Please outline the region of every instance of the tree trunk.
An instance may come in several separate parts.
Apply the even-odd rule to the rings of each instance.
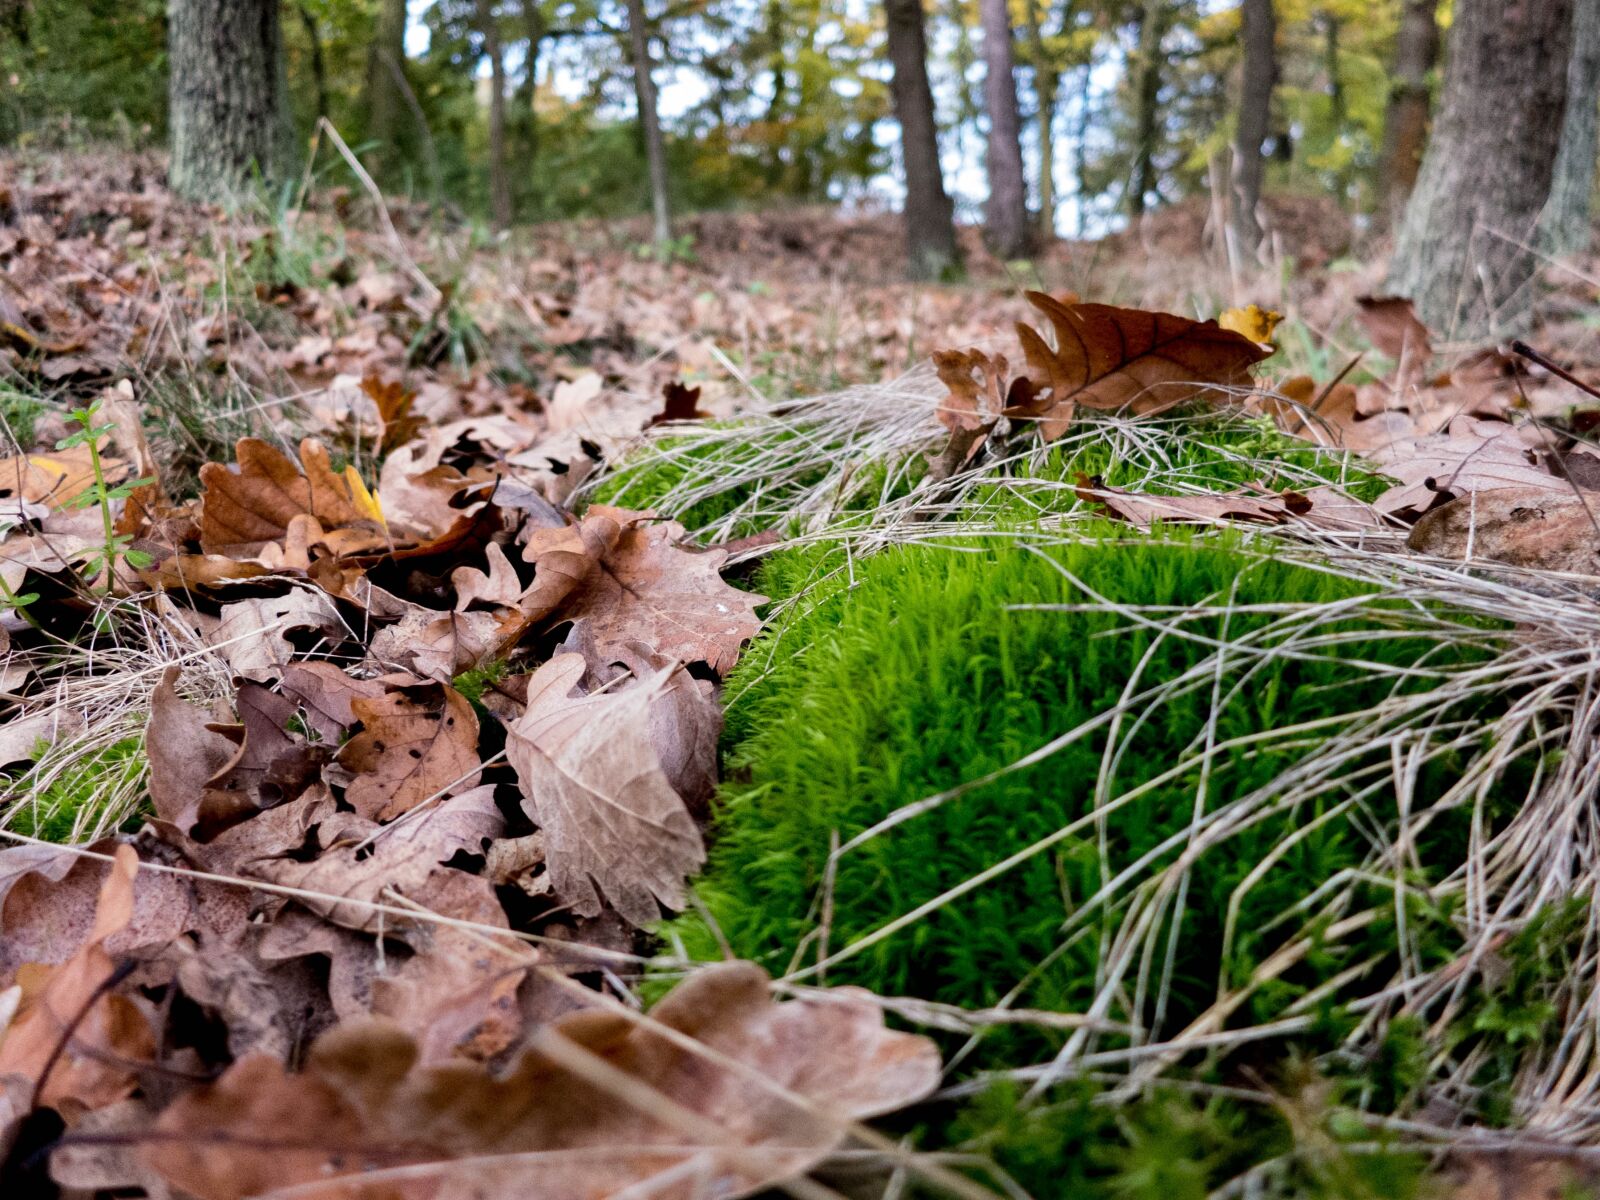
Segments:
[[[405,0],[382,0],[368,54],[366,82],[367,134],[377,146],[372,156],[379,171],[391,171],[399,161],[398,142],[405,99],[401,94],[391,65],[405,62],[404,42],[407,14]]]
[[[506,126],[504,65],[498,14],[492,0],[478,0],[477,13],[484,40],[484,51],[490,66],[489,123],[488,137],[491,220],[495,230],[504,230],[510,227],[513,213],[510,186],[506,163]]]
[[[1457,0],[1448,67],[1438,119],[1400,230],[1389,276],[1389,289],[1414,300],[1419,317],[1432,328],[1456,339],[1517,331],[1531,309],[1532,244],[1549,191],[1562,128],[1573,25],[1573,0]]]
[[[1005,260],[1025,258],[1033,251],[1020,139],[1020,120],[1016,88],[1012,33],[1007,0],[980,0],[983,29],[983,53],[985,64],[985,103],[989,120],[987,160],[989,195],[986,211],[987,240],[993,253]]]
[[[647,155],[652,205],[654,242],[659,246],[666,246],[671,239],[667,170],[663,135],[657,111],[656,92],[644,0],[628,0],[627,7],[634,79],[639,118]]]
[[[319,121],[328,116],[328,96],[325,58],[319,29],[315,18],[303,1],[296,5],[297,13],[309,43],[312,70],[316,101],[316,115]]]
[[[288,164],[288,135],[278,0],[170,0],[168,8],[170,84],[171,185],[177,193],[193,199],[223,199],[247,183],[257,169],[268,181],[281,177]]]
[[[1572,50],[1567,73],[1568,101],[1549,198],[1544,217],[1544,248],[1552,254],[1563,255],[1586,252],[1592,237],[1591,204],[1595,181],[1597,149],[1597,127],[1600,123],[1600,110],[1595,97],[1600,88],[1600,0],[1575,0]]]
[[[1426,142],[1430,102],[1428,76],[1437,59],[1440,39],[1436,15],[1439,0],[1404,0],[1397,41],[1391,88],[1385,115],[1384,139],[1380,157],[1378,221],[1385,226],[1397,219],[1415,184]]]
[[[1139,27],[1139,41],[1136,53],[1136,72],[1135,156],[1127,200],[1129,216],[1137,218],[1144,214],[1149,194],[1156,189],[1155,158],[1158,136],[1158,109],[1161,80],[1165,63],[1162,47],[1169,21],[1169,6],[1166,0],[1145,0]]]
[[[547,30],[539,0],[524,0],[524,14],[528,45],[525,58],[522,102],[526,124],[525,159],[522,165],[529,184],[529,193],[537,204],[541,197],[540,181],[536,168],[539,152],[538,73]]]
[[[1276,24],[1272,0],[1243,0],[1241,7],[1243,55],[1241,90],[1233,152],[1232,184],[1234,194],[1233,233],[1238,250],[1253,257],[1262,239],[1262,229],[1257,217],[1265,165],[1262,149],[1270,127],[1273,88],[1277,74],[1275,46]]]
[[[1026,0],[1027,29],[1033,65],[1033,80],[1037,106],[1037,132],[1039,144],[1038,215],[1039,236],[1042,243],[1049,244],[1056,236],[1055,221],[1057,200],[1055,190],[1054,121],[1060,86],[1060,71],[1054,62],[1049,61],[1043,37],[1037,0]]]
[[[886,0],[888,54],[893,68],[891,88],[895,113],[901,129],[901,147],[906,195],[904,208],[911,275],[920,279],[938,279],[960,266],[953,221],[953,208],[943,184],[932,95],[927,72],[924,13],[921,0]]]

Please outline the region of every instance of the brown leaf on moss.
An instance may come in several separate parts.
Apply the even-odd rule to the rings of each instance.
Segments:
[[[559,1017],[545,1026],[532,1048],[499,1073],[469,1063],[419,1066],[414,1041],[383,1021],[348,1022],[315,1042],[302,1073],[292,1075],[263,1055],[236,1062],[215,1085],[183,1095],[164,1111],[141,1154],[168,1182],[200,1200],[236,1200],[274,1188],[302,1185],[308,1200],[386,1200],[435,1194],[440,1177],[469,1181],[474,1194],[539,1196],[540,1200],[591,1200],[634,1188],[659,1200],[736,1200],[814,1168],[844,1140],[849,1122],[893,1112],[928,1095],[939,1083],[939,1057],[930,1039],[885,1029],[880,1009],[863,993],[849,987],[775,1004],[764,971],[746,962],[707,968],[680,984],[650,1013],[654,1026],[593,1008]],[[397,1180],[361,1177],[363,1173],[406,1164],[440,1164],[419,1177],[420,1191]],[[554,1150],[594,1152],[539,1155]]]
[[[651,417],[647,424],[648,428],[665,422],[686,421],[706,418],[710,415],[698,410],[698,404],[703,389],[697,386],[692,387],[671,379],[663,385],[663,409]]]
[[[1275,493],[1258,489],[1239,489],[1231,492],[1186,494],[1171,496],[1132,492],[1105,485],[1100,479],[1085,476],[1080,473],[1077,477],[1076,495],[1080,500],[1097,505],[1107,514],[1143,528],[1149,528],[1157,522],[1204,523],[1239,521],[1276,525],[1304,516],[1311,511],[1313,504],[1304,494],[1291,491]]]
[[[1007,414],[1039,421],[1044,440],[1052,440],[1070,427],[1077,405],[1100,410],[1128,409],[1136,415],[1148,415],[1190,400],[1214,398],[1248,383],[1250,368],[1273,353],[1240,334],[1221,328],[1215,321],[1199,322],[1177,315],[1097,304],[1064,303],[1044,293],[1028,292],[1028,300],[1051,322],[1057,343],[1053,349],[1033,327],[1019,323],[1017,330],[1037,395]]]
[[[704,862],[705,850],[697,825],[666,771],[650,735],[652,706],[669,702],[669,689],[694,686],[688,674],[669,668],[630,687],[588,695],[574,695],[588,667],[580,654],[560,654],[540,668],[529,681],[526,711],[507,728],[507,754],[522,787],[524,808],[545,832],[547,861],[556,893],[580,914],[593,917],[601,911],[600,892],[629,922],[642,926],[660,917],[659,903],[675,909],[684,907],[683,880]]]
[[[720,675],[732,667],[744,643],[759,631],[761,622],[753,612],[767,598],[734,588],[723,581],[719,572],[728,555],[722,550],[690,551],[676,544],[686,531],[676,522],[656,522],[652,515],[593,504],[578,525],[560,529],[535,529],[527,539],[523,557],[536,565],[535,579],[521,605],[529,626],[563,620],[582,626],[601,654],[611,654],[639,641],[680,662],[705,661]]]
[[[476,786],[478,779],[478,721],[469,703],[454,689],[439,683],[394,690],[377,699],[353,698],[350,707],[365,727],[339,751],[338,762],[357,776],[346,790],[346,800],[363,816],[375,821],[389,821],[443,791],[462,791]]]
[[[1408,539],[1409,548],[1419,552],[1462,561],[1495,561],[1533,570],[1564,572],[1589,576],[1600,575],[1600,492],[1573,490],[1552,479],[1556,487],[1514,487],[1482,490],[1429,511],[1417,522]]]

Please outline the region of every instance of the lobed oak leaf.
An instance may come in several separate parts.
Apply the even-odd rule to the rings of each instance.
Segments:
[[[1281,494],[1245,489],[1222,493],[1196,493],[1171,496],[1131,492],[1106,485],[1098,479],[1080,474],[1077,479],[1076,494],[1080,500],[1098,505],[1105,513],[1143,528],[1149,528],[1157,522],[1196,522],[1245,521],[1276,525],[1285,523],[1310,507],[1299,493],[1287,492]]]
[[[1536,454],[1544,440],[1535,432],[1502,422],[1462,416],[1454,418],[1443,432],[1397,441],[1372,456],[1398,483],[1374,502],[1378,511],[1388,515],[1414,518],[1448,498],[1457,498],[1484,490],[1523,487],[1570,493],[1573,485],[1549,472]]]
[[[529,626],[563,620],[582,626],[600,654],[609,655],[640,641],[678,662],[705,662],[720,675],[732,667],[744,643],[758,632],[761,624],[753,611],[767,599],[732,587],[721,579],[720,570],[728,555],[724,550],[690,551],[675,544],[686,532],[677,522],[654,522],[652,515],[593,504],[577,527],[533,530],[525,543],[524,558],[535,565],[535,579],[520,605]]]
[[[627,1192],[665,1200],[737,1200],[812,1170],[845,1140],[850,1122],[895,1111],[930,1094],[939,1082],[939,1054],[930,1039],[885,1029],[879,1007],[859,989],[840,988],[775,1003],[764,971],[737,961],[704,969],[667,994],[645,1021],[593,1009],[562,1015],[545,1025],[533,1046],[497,1073],[470,1062],[421,1066],[414,1041],[384,1021],[347,1022],[316,1040],[299,1075],[258,1054],[235,1062],[215,1085],[182,1095],[163,1112],[141,1154],[169,1183],[200,1200],[232,1200],[291,1185],[310,1200],[409,1200],[467,1194],[536,1196],[543,1200],[588,1200]],[[388,1176],[376,1172],[410,1164],[418,1169]]]
[[[292,664],[284,672],[280,687],[284,694],[297,702],[305,722],[325,743],[338,744],[346,732],[360,720],[351,706],[356,698],[375,699],[386,693],[384,684],[376,680],[357,680],[334,663],[319,661]]]
[[[1358,312],[1357,319],[1376,349],[1398,363],[1406,363],[1408,372],[1416,373],[1421,371],[1433,354],[1430,332],[1415,314],[1412,301],[1406,297],[1369,295],[1357,297]]]
[[[76,445],[64,449],[32,453],[0,459],[0,503],[20,501],[32,504],[41,504],[57,510],[67,508],[97,484],[94,463],[88,445]],[[103,452],[103,438],[99,456],[100,467],[108,487],[122,482],[129,474],[128,462]]]
[[[689,386],[675,380],[670,380],[663,385],[663,408],[649,419],[646,428],[669,422],[687,421],[707,418],[710,414],[698,411],[698,403],[702,394],[702,388],[698,386]]]
[[[640,927],[660,917],[659,903],[673,909],[683,907],[683,879],[700,868],[706,854],[699,830],[650,737],[652,707],[670,702],[671,692],[695,683],[681,668],[669,667],[631,687],[589,695],[573,695],[588,668],[582,654],[559,654],[530,678],[525,713],[507,726],[507,757],[515,769],[528,813],[544,831],[547,862],[555,890],[579,914],[592,917],[601,911],[600,892],[626,920]]]
[[[356,775],[346,790],[346,801],[365,818],[386,822],[441,794],[475,787],[479,779],[478,720],[470,704],[454,688],[438,683],[394,690],[379,698],[354,697],[350,706],[365,728],[342,747],[336,760]]]
[[[1026,297],[1052,324],[1057,342],[1054,349],[1029,325],[1016,326],[1037,396],[1007,414],[1038,420],[1044,440],[1054,440],[1070,425],[1078,405],[1103,410],[1128,409],[1136,415],[1148,415],[1190,400],[1214,398],[1248,382],[1250,368],[1273,353],[1242,335],[1219,326],[1215,321],[1199,322],[1176,315],[1097,304],[1063,302],[1043,293],[1029,292]]]
[[[198,826],[217,827],[238,816],[233,797],[207,796],[205,786],[227,766],[237,751],[235,743],[212,728],[209,714],[183,700],[175,690],[181,669],[175,665],[167,667],[152,693],[146,745],[150,766],[149,790],[157,816],[179,828],[187,836]]]
[[[323,529],[333,530],[353,525],[364,518],[346,478],[333,472],[326,448],[313,438],[300,444],[302,469],[275,447],[256,438],[242,438],[236,445],[236,467],[207,462],[199,471],[202,486],[200,528],[202,551],[242,556],[255,553],[263,544],[283,542],[295,517],[312,516]]]
[[[283,676],[295,652],[288,638],[289,631],[304,629],[316,630],[335,643],[350,635],[332,602],[322,591],[304,588],[292,588],[280,597],[252,598],[221,605],[216,621],[202,632],[202,641],[226,661],[235,676],[259,682],[272,682]]]

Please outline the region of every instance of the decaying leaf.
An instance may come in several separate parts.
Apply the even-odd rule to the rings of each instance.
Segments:
[[[683,880],[704,862],[704,847],[698,828],[664,767],[649,735],[652,707],[664,702],[669,688],[692,686],[692,679],[670,668],[628,687],[586,696],[573,695],[587,669],[583,655],[562,653],[547,663],[530,679],[526,712],[507,729],[507,755],[521,783],[525,808],[545,833],[547,859],[555,891],[581,915],[598,915],[601,892],[624,918],[640,926],[660,917],[658,902],[674,909],[683,907]]]
[[[100,893],[91,930],[76,952],[58,967],[22,970],[22,1004],[0,1042],[0,1077],[18,1075],[36,1085],[35,1102],[58,1107],[67,1102],[90,1110],[129,1096],[135,1084],[134,1067],[151,1056],[155,1040],[145,1015],[124,995],[101,992],[118,967],[105,948],[106,941],[128,925],[134,911],[134,882],[139,860],[130,846],[120,846]],[[72,1038],[63,1046],[69,1027],[73,1027]]]
[[[42,505],[58,510],[68,506],[96,484],[94,466],[88,445],[78,445],[59,450],[40,452],[0,459],[0,501],[19,500]],[[120,483],[129,475],[128,462],[105,453],[102,445],[100,449],[100,465],[108,486]]]
[[[334,473],[325,446],[311,438],[299,446],[304,471],[278,449],[259,439],[243,438],[236,446],[237,466],[207,462],[200,470],[202,489],[200,528],[202,550],[238,557],[251,557],[265,544],[285,541],[295,518],[312,517],[322,530],[344,529],[366,522],[361,542],[370,548],[387,544],[387,532],[358,501],[348,476]]]
[[[1421,371],[1433,354],[1429,332],[1415,314],[1412,301],[1404,296],[1357,296],[1358,320],[1374,346],[1387,357],[1408,364],[1411,371]]]
[[[1550,473],[1540,462],[1538,451],[1543,442],[1535,430],[1464,416],[1453,419],[1444,432],[1398,442],[1373,455],[1385,473],[1400,481],[1374,503],[1377,509],[1386,514],[1416,517],[1442,501],[1442,497],[1459,497],[1478,491],[1516,487],[1544,488],[1570,492],[1572,485]]]
[[[280,678],[294,657],[288,634],[295,630],[318,630],[336,645],[347,633],[336,608],[323,592],[308,588],[290,588],[282,597],[250,598],[220,606],[217,622],[204,630],[201,639],[225,660],[236,676],[260,682],[273,682]]]
[[[471,1064],[419,1066],[414,1041],[383,1021],[350,1022],[318,1039],[298,1076],[263,1055],[237,1061],[215,1085],[183,1095],[163,1112],[142,1155],[169,1183],[200,1200],[238,1200],[274,1188],[301,1184],[309,1200],[516,1194],[548,1200],[592,1200],[629,1191],[658,1200],[734,1200],[810,1170],[843,1142],[849,1122],[894,1111],[929,1094],[939,1082],[939,1054],[927,1038],[886,1030],[879,1008],[854,988],[774,1004],[765,973],[751,964],[731,963],[702,970],[657,1004],[647,1025],[598,1009],[573,1013],[549,1022],[530,1049],[499,1074]],[[408,1174],[413,1186],[371,1172],[409,1164],[438,1164]],[[745,1069],[734,1069],[668,1037],[660,1026]],[[445,1190],[447,1179],[468,1190]]]
[[[224,804],[220,812],[215,798],[208,798],[204,788],[233,758],[238,748],[234,742],[212,728],[211,715],[183,700],[175,690],[181,669],[176,665],[167,667],[151,695],[149,723],[146,742],[150,765],[150,795],[158,816],[189,834],[199,825],[216,826],[235,815],[232,804]]]
[[[325,743],[338,744],[345,732],[360,721],[351,706],[356,698],[375,699],[385,694],[385,684],[377,680],[357,680],[333,663],[313,661],[293,664],[284,671],[280,687],[284,694],[297,702],[307,724]]]
[[[697,386],[692,387],[672,379],[663,385],[663,408],[649,419],[648,425],[652,427],[661,423],[702,419],[710,415],[698,410],[698,405],[703,389]]]
[[[392,690],[379,698],[352,697],[351,708],[365,728],[341,748],[337,761],[357,775],[345,792],[347,802],[369,820],[388,821],[435,797],[476,787],[479,779],[478,724],[474,710],[456,690],[441,683]]]
[[[1248,383],[1250,367],[1273,353],[1247,337],[1219,326],[1215,321],[1199,322],[1175,315],[1099,304],[1064,303],[1044,293],[1028,292],[1028,299],[1050,322],[1056,335],[1054,350],[1033,327],[1020,323],[1017,329],[1037,396],[1009,415],[1038,420],[1044,440],[1052,440],[1070,427],[1077,405],[1100,410],[1128,409],[1137,416],[1155,413],[1190,400],[1210,399]]]
[[[1407,542],[1412,549],[1429,555],[1466,561],[1489,560],[1524,568],[1600,576],[1600,492],[1544,487],[1512,487],[1476,491],[1424,514],[1413,529]]]
[[[578,525],[557,530],[535,529],[527,540],[523,557],[535,565],[535,580],[521,604],[528,624],[547,624],[557,619],[583,626],[600,654],[610,654],[640,641],[667,656],[683,662],[704,661],[721,675],[731,668],[745,642],[759,631],[760,622],[753,611],[767,599],[732,587],[719,574],[728,554],[721,550],[692,551],[675,544],[686,532],[677,522],[656,521],[652,515],[593,504]]]
[[[1079,474],[1076,490],[1079,499],[1100,506],[1105,513],[1146,529],[1158,522],[1202,522],[1243,521],[1276,525],[1284,523],[1309,510],[1311,506],[1304,496],[1293,492],[1276,493],[1243,489],[1222,493],[1199,493],[1169,496],[1131,492],[1108,486],[1098,479]]]

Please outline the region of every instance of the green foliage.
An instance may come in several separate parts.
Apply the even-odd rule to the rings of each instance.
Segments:
[[[130,736],[88,755],[55,778],[35,796],[26,795],[27,777],[7,782],[7,792],[18,799],[7,808],[4,819],[5,827],[26,836],[59,843],[72,841],[75,831],[95,827],[97,813],[110,806],[117,794],[135,786],[147,770],[142,736]]]
[[[92,579],[103,574],[105,578],[104,590],[109,594],[116,565],[119,559],[136,568],[148,566],[153,560],[149,553],[131,548],[132,536],[115,532],[117,502],[125,501],[138,487],[151,483],[150,479],[135,479],[113,486],[108,484],[98,446],[98,441],[114,430],[112,424],[96,425],[99,404],[69,413],[69,419],[79,425],[79,429],[56,443],[56,449],[87,448],[95,483],[71,501],[69,507],[80,508],[96,507],[102,516],[103,544],[84,560],[80,569],[86,578]]]

